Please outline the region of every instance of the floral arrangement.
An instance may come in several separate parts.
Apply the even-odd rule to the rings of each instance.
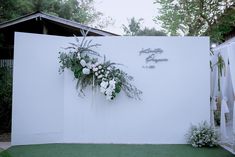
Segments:
[[[88,32],[82,32],[83,38],[80,43],[78,38],[75,37],[77,43],[70,43],[70,47],[64,48],[69,52],[59,52],[59,59],[61,64],[60,68],[60,72],[63,72],[65,68],[70,69],[73,73],[76,80],[77,78],[77,83],[76,88],[79,89],[79,93],[81,93],[84,95],[83,89],[92,84],[92,88],[97,87],[101,90],[99,91],[104,94],[107,100],[113,100],[116,96],[122,89],[126,94],[127,96],[132,98],[139,99],[142,92],[135,87],[135,86],[130,83],[133,79],[133,78],[123,71],[116,67],[116,65],[120,65],[106,60],[104,55],[102,64],[98,59],[102,56],[97,52],[92,49],[101,45],[97,44],[92,44],[92,40],[86,40],[86,36]]]
[[[187,135],[187,142],[193,146],[194,147],[212,147],[217,145],[218,143],[218,135],[214,128],[210,126],[207,122],[202,122],[204,123],[201,123],[197,126],[193,125],[191,126],[189,131]]]

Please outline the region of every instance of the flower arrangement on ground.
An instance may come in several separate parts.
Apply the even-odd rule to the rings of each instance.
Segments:
[[[187,142],[193,146],[194,147],[212,147],[217,145],[218,143],[218,135],[214,128],[210,126],[207,122],[203,122],[198,125],[199,126],[193,125],[191,126],[189,131],[187,135]]]
[[[116,96],[122,89],[126,94],[127,96],[132,98],[139,99],[142,92],[129,82],[131,82],[134,79],[126,73],[120,69],[116,67],[118,64],[107,61],[104,56],[102,62],[98,61],[100,57],[101,59],[101,55],[93,49],[98,46],[101,46],[98,44],[92,44],[92,40],[86,40],[86,36],[88,32],[83,32],[82,30],[83,38],[80,43],[79,38],[75,38],[77,43],[71,43],[70,42],[71,46],[65,49],[69,52],[59,52],[59,59],[61,64],[60,68],[60,72],[63,72],[65,68],[69,69],[73,72],[74,76],[77,80],[76,88],[84,95],[83,89],[85,89],[88,85],[92,85],[92,87],[97,87],[101,90],[99,91],[104,94],[107,100],[113,100]]]

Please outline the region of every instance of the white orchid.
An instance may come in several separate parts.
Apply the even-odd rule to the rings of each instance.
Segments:
[[[107,87],[109,83],[106,81],[102,81],[100,85],[101,87],[106,88],[107,88]]]
[[[105,88],[101,87],[100,88],[100,92],[104,94],[106,90]]]
[[[95,62],[94,64],[91,64],[92,69],[96,67],[96,66]]]
[[[80,61],[81,57],[80,52],[79,54],[78,52],[77,57]]]
[[[83,68],[82,70],[83,74],[88,75],[90,74],[90,69],[88,68]]]
[[[94,72],[98,71],[98,69],[99,68],[95,67],[93,69]]]
[[[109,81],[109,83],[110,85],[115,87],[116,81],[113,79]]]
[[[110,95],[111,96],[113,92],[113,89],[109,87],[106,89],[106,90],[105,94],[108,95]]]
[[[112,100],[112,96],[108,95],[106,95],[106,100]]]
[[[87,63],[86,62],[83,58],[80,62],[80,64],[84,67],[85,67]]]
[[[90,62],[89,61],[86,65],[87,68],[92,69],[92,66]]]
[[[101,76],[100,74],[97,78],[99,79],[103,77],[102,73]]]

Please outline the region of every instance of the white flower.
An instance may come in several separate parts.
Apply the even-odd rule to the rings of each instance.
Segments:
[[[86,53],[80,53],[82,58],[84,58],[86,55]]]
[[[82,59],[80,62],[80,63],[84,68],[86,65],[86,61]]]
[[[115,85],[111,84],[109,84],[109,88],[112,90],[116,89],[115,88]]]
[[[87,68],[92,69],[91,63],[88,63],[86,64]]]
[[[100,85],[101,87],[106,88],[107,88],[107,87],[109,83],[106,81],[102,81]]]
[[[106,71],[107,76],[110,72],[111,71]]]
[[[102,72],[104,72],[103,68],[101,71]]]
[[[90,65],[92,66],[90,67],[95,68],[96,67],[95,63]]]
[[[106,100],[112,100],[112,96],[108,95],[106,95]]]
[[[111,86],[115,86],[116,82],[113,78],[112,80],[109,81],[109,83]]]
[[[98,69],[102,69],[102,66],[100,65],[99,64]]]
[[[99,79],[103,77],[102,73],[101,75],[98,76]]]
[[[108,87],[106,90],[105,94],[111,96],[112,96],[113,91],[114,90]]]
[[[78,52],[77,57],[80,61],[81,57],[80,52],[79,54]]]
[[[86,68],[83,68],[82,70],[83,74],[88,75],[90,74],[90,69]]]
[[[99,68],[95,67],[93,69],[94,72],[98,71],[98,69]]]
[[[106,90],[105,88],[101,87],[100,88],[100,92],[104,94]]]
[[[95,72],[95,76],[98,76],[98,72]]]

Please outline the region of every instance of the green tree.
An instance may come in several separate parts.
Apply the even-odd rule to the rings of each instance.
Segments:
[[[7,67],[0,67],[0,123],[1,121],[0,129],[0,133],[5,132],[10,132],[11,128],[11,121],[12,99],[12,72],[11,68]]]
[[[129,35],[133,36],[137,34],[141,29],[141,27],[143,19],[136,19],[133,17],[130,19],[128,19],[128,26],[123,25],[123,29],[125,33],[125,35]]]
[[[172,35],[177,35],[181,34],[188,35],[201,35],[206,32],[211,30],[213,24],[217,22],[217,19],[223,15],[224,10],[225,10],[230,7],[235,3],[234,0],[155,0],[155,3],[160,5],[159,12],[160,15],[155,18],[154,20],[158,23],[160,23],[162,27],[163,28],[169,33]]]
[[[141,19],[136,19],[133,17],[130,19],[128,19],[128,24],[127,26],[123,25],[123,28],[125,35],[136,36],[163,36],[167,35],[162,31],[159,31],[154,28],[143,27],[142,24],[143,26],[143,21],[142,17]]]
[[[64,18],[71,20],[72,20],[85,24],[90,24],[97,20],[97,19],[100,20],[103,15],[102,13],[95,10],[94,5],[94,1],[92,0],[0,0],[0,22],[16,18],[16,17],[31,13],[36,11],[40,11],[58,16]]]
[[[215,42],[221,42],[225,40],[224,38],[228,35],[228,33],[232,31],[233,30],[235,25],[234,26],[235,20],[235,9],[231,8],[226,9],[222,16],[212,25],[212,27],[205,32],[205,35],[209,35],[210,36],[212,41]]]

